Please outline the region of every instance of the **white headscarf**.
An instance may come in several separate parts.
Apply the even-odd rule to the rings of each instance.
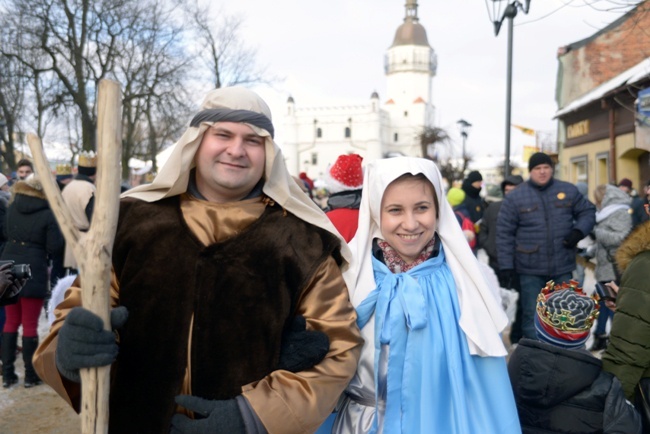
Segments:
[[[256,134],[265,138],[265,153],[266,157],[263,192],[285,209],[301,219],[335,234],[341,241],[341,254],[349,264],[351,255],[345,242],[325,214],[298,186],[287,170],[281,150],[273,140],[269,131],[244,121]],[[150,202],[184,193],[187,189],[191,169],[195,168],[194,157],[202,139],[204,132],[216,122],[201,122],[197,127],[190,126],[176,144],[168,159],[152,183],[138,186],[123,193],[121,197],[131,197]],[[220,108],[235,110],[246,110],[262,114],[271,122],[272,118],[269,106],[255,93],[242,87],[231,87],[212,90],[207,94],[201,106],[201,110]]]
[[[496,301],[482,275],[479,265],[468,244],[452,209],[445,197],[442,187],[442,178],[440,172],[432,161],[418,158],[399,157],[369,162],[365,170],[357,233],[350,243],[353,258],[353,262],[344,275],[353,305],[358,306],[376,286],[373,275],[372,260],[372,243],[374,238],[384,238],[380,230],[380,211],[383,194],[390,183],[402,175],[408,173],[415,175],[421,172],[429,179],[435,188],[439,203],[439,214],[437,230],[445,252],[447,262],[455,280],[461,311],[460,326],[467,336],[470,353],[485,356],[503,356],[507,353],[498,333],[506,327],[508,320],[503,310]]]

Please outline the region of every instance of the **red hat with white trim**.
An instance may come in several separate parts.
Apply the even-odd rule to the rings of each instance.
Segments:
[[[363,170],[361,165],[363,158],[357,154],[340,155],[334,164],[330,168],[326,176],[326,182],[328,186],[328,190],[331,194],[346,191],[361,189],[363,184]]]

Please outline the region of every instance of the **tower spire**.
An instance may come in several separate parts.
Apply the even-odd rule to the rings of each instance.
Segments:
[[[418,7],[417,0],[406,0],[405,9],[405,16],[404,20],[405,22],[410,21],[417,23],[418,22],[417,9]]]

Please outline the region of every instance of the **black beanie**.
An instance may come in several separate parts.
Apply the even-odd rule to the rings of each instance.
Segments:
[[[469,173],[466,178],[468,184],[471,184],[477,181],[482,181],[483,179],[481,174],[477,171],[473,171]]]
[[[530,157],[528,167],[530,172],[535,167],[542,164],[547,164],[553,168],[553,162],[549,155],[541,152],[537,152]]]
[[[96,167],[92,167],[78,166],[78,173],[82,175],[88,176],[92,176],[96,174]]]

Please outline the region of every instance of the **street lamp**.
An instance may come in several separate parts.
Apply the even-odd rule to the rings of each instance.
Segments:
[[[511,100],[512,78],[512,63],[513,41],[513,21],[516,16],[520,8],[526,15],[529,10],[531,0],[524,0],[524,4],[517,0],[511,1],[509,0],[486,0],[487,3],[492,2],[492,12],[488,6],[488,12],[490,15],[490,20],[494,23],[495,36],[498,36],[503,21],[508,18],[508,49],[507,72],[506,95],[506,130],[504,164],[504,178],[510,175],[510,141],[511,119]],[[509,2],[502,14],[501,7],[503,1]]]
[[[472,126],[472,124],[463,119],[461,119],[457,121],[457,122],[461,136],[462,136],[462,156],[465,162],[466,152],[466,140],[468,136],[470,130]]]

